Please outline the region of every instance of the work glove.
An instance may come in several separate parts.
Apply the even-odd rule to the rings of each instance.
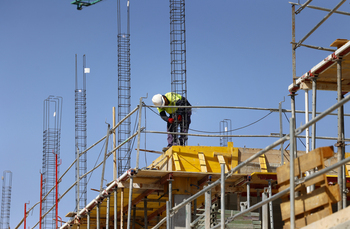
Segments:
[[[168,118],[168,121],[171,125],[174,121],[174,119],[172,118]]]
[[[182,120],[182,115],[178,115],[177,118],[177,120],[181,122]]]

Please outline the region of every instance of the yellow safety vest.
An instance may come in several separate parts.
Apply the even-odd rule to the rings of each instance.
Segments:
[[[165,94],[165,96],[168,100],[169,102],[168,106],[175,106],[177,101],[182,99],[182,96],[176,93],[170,92],[169,92]],[[159,112],[159,113],[163,111],[165,111],[169,114],[175,113],[176,112],[178,108],[168,108],[164,107],[166,108],[157,108]]]

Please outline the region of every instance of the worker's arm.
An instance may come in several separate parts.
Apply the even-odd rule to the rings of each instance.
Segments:
[[[165,111],[161,111],[160,113],[160,117],[165,121],[168,122],[168,116],[167,116]]]

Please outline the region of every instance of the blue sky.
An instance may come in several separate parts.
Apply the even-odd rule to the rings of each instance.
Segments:
[[[88,146],[93,144],[106,134],[107,122],[112,123],[112,107],[117,105],[117,52],[116,1],[106,0],[80,11],[68,1],[23,1],[5,1],[0,2],[0,80],[0,140],[0,171],[11,170],[13,174],[11,216],[11,227],[15,227],[23,217],[24,203],[30,201],[29,207],[39,201],[40,174],[43,142],[43,101],[50,95],[63,96],[63,104],[61,144],[62,174],[74,159],[74,100],[75,54],[78,54],[78,63],[81,68],[83,54],[87,55],[87,65],[92,71],[87,77]],[[188,0],[186,6],[187,84],[189,101],[196,106],[236,106],[278,108],[278,103],[284,100],[283,109],[290,109],[290,100],[287,89],[292,80],[291,19],[291,5],[286,1],[276,1]],[[169,2],[152,0],[144,1],[131,1],[131,83],[132,109],[137,106],[140,97],[149,97],[143,101],[150,106],[153,94],[170,92],[170,49]],[[249,124],[266,115],[268,111],[193,109],[191,131],[218,132],[220,121],[231,118],[233,129]],[[347,28],[349,17],[342,15],[334,15],[303,43],[327,47],[337,38],[349,38]],[[301,76],[330,53],[300,47],[297,51],[297,75]],[[327,12],[305,9],[296,19],[297,42],[325,16]],[[237,131],[232,134],[267,134],[279,132],[279,116],[274,112],[262,121],[250,127]],[[157,134],[142,135],[141,147],[153,150],[159,150],[166,145],[166,136]],[[232,140],[237,147],[264,148],[277,139],[236,138]],[[322,136],[337,136],[336,120],[335,116],[321,122],[317,133]],[[151,111],[146,112],[146,130],[165,131],[165,123]],[[336,92],[319,92],[318,110],[322,111],[336,102]],[[60,202],[59,215],[65,220],[64,214],[74,210],[74,189]],[[219,145],[219,139],[190,137],[188,145]],[[88,170],[94,165],[102,148],[100,144],[88,154]],[[60,186],[60,195],[74,182],[74,169],[64,179]],[[97,170],[93,175],[88,188],[99,188],[101,170]],[[141,153],[140,168],[150,163],[157,156]],[[27,220],[27,225],[31,227],[39,220],[37,207]],[[315,2],[318,6],[332,8],[339,2],[320,0]],[[304,94],[301,90],[296,100],[298,110],[304,110]],[[110,157],[106,170],[106,181],[112,180],[112,161]],[[334,145],[334,141],[319,141],[317,146]],[[289,122],[284,118],[283,125],[284,132],[288,133]],[[305,122],[303,116],[297,115],[297,126]],[[88,192],[88,202],[96,196],[97,192]],[[348,1],[339,10],[350,11]],[[127,1],[122,0],[123,12]],[[299,150],[305,150],[300,143]],[[126,23],[124,14],[122,24]],[[132,123],[137,119],[133,115]]]

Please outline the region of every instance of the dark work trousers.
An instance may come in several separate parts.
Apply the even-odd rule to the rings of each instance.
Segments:
[[[180,133],[188,133],[190,122],[191,124],[191,112],[188,112],[186,116],[187,117],[182,117],[182,121],[178,121],[177,118],[177,114],[170,114],[170,117],[168,118],[173,118],[175,122],[171,123],[167,122],[167,132],[177,132],[178,130],[179,125],[180,127]],[[172,146],[173,145],[180,145],[184,146],[186,144],[188,137],[187,135],[179,135],[179,136],[175,134],[168,134],[167,139],[168,143],[168,147]]]

